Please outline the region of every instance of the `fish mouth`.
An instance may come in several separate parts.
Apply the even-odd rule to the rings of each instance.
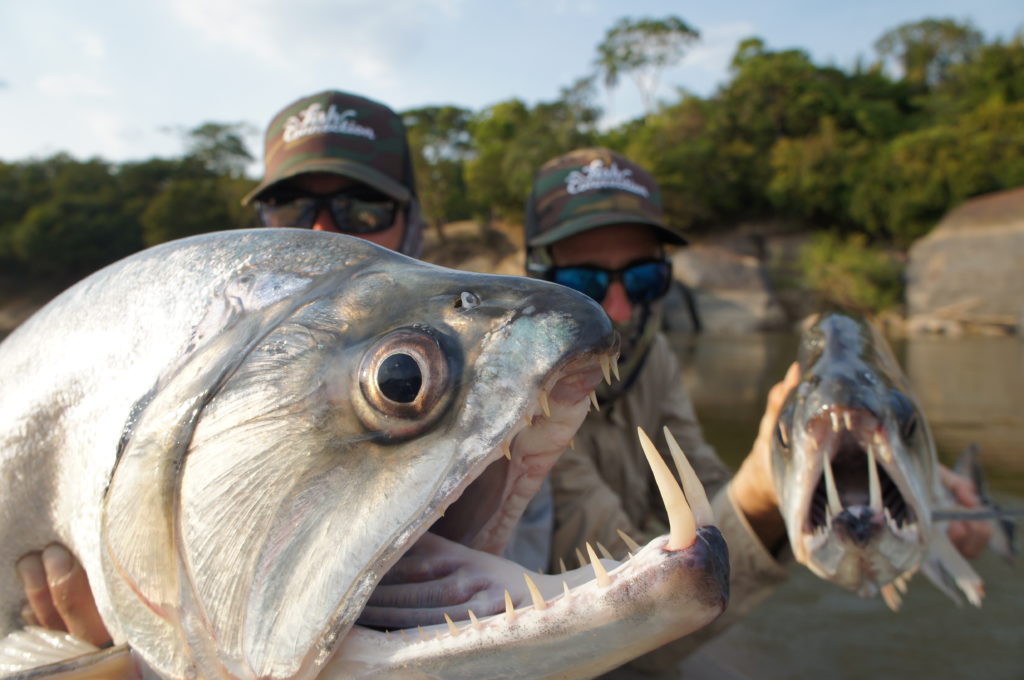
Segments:
[[[884,423],[867,409],[830,406],[819,411],[806,423],[805,434],[813,463],[809,483],[815,484],[806,504],[802,529],[806,551],[813,554],[833,537],[854,548],[865,549],[885,532],[907,542],[918,542],[920,538],[919,515],[902,473],[896,464],[892,439]]]
[[[559,662],[571,669],[564,677],[592,677],[587,667],[609,669],[659,645],[708,624],[724,610],[728,594],[728,560],[724,541],[713,523],[710,505],[692,468],[680,469],[682,489],[659,456],[647,452],[668,510],[672,532],[642,547],[629,540],[630,553],[618,562],[603,547],[581,546],[581,567],[556,576],[537,573],[499,556],[524,508],[597,399],[593,391],[616,370],[614,357],[599,355],[573,361],[536,392],[526,416],[493,448],[479,474],[450,499],[441,517],[404,546],[366,603],[363,611],[319,677],[352,677],[370,669],[445,668],[488,654],[488,663],[503,663],[506,656],[521,668],[538,662],[544,672],[518,671],[514,677],[542,677]],[[597,632],[576,648],[552,647],[547,658],[526,659],[537,646],[564,645],[587,629]],[[631,624],[625,634],[618,629],[639,618],[648,621],[654,630]],[[614,634],[595,649],[593,642]]]

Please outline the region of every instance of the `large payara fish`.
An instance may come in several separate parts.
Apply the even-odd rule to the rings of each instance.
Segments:
[[[867,322],[841,313],[821,315],[804,331],[799,349],[800,383],[788,396],[780,414],[772,451],[773,477],[794,558],[822,578],[853,590],[865,598],[881,594],[890,608],[898,609],[907,579],[920,569],[958,603],[957,589],[976,607],[984,594],[981,580],[950,542],[946,533],[947,521],[935,521],[935,511],[955,505],[940,480],[936,450],[930,430],[907,381],[881,334]]]
[[[257,230],[200,236],[146,250],[83,280],[27,321],[0,345],[0,523],[2,634],[14,630],[24,597],[12,565],[19,554],[61,540],[81,559],[93,585],[99,609],[118,646],[99,655],[38,671],[99,667],[105,675],[152,673],[167,678],[587,678],[704,625],[722,612],[729,571],[722,537],[707,521],[703,501],[674,512],[690,529],[654,541],[623,564],[596,565],[558,577],[523,578],[524,569],[499,558],[526,503],[587,413],[590,397],[616,352],[614,334],[599,305],[566,288],[527,279],[456,272],[418,262],[360,240],[303,230]],[[414,628],[406,634],[376,590],[384,575],[406,605],[398,617]],[[421,597],[435,608],[416,609]]]

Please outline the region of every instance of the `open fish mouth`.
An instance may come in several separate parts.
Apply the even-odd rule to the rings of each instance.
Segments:
[[[596,399],[594,391],[615,369],[615,359],[603,356],[580,359],[565,367],[536,393],[530,412],[493,448],[479,474],[455,493],[441,516],[403,547],[319,677],[372,677],[412,666],[427,674],[436,667],[441,678],[480,677],[479,656],[485,649],[493,670],[508,668],[509,677],[589,677],[709,623],[724,609],[728,590],[728,558],[702,487],[685,459],[677,459],[682,489],[648,439],[645,446],[669,512],[672,532],[642,547],[624,536],[632,550],[619,562],[602,546],[580,546],[581,567],[555,575],[539,574],[499,556],[524,508]],[[649,620],[652,630],[634,624],[622,633],[628,619]],[[532,658],[528,650],[550,649],[553,653]],[[670,435],[674,456],[683,457]],[[675,598],[684,609],[666,605]],[[674,624],[660,622],[667,615]]]
[[[831,406],[812,417],[806,427],[807,438],[817,452],[819,463],[814,473],[817,481],[811,494],[803,529],[807,538],[808,549],[813,552],[822,545],[833,530],[854,545],[865,547],[883,528],[904,540],[915,542],[919,537],[918,515],[894,477],[899,478],[900,472],[893,464],[892,445],[882,422],[867,410],[837,406]]]

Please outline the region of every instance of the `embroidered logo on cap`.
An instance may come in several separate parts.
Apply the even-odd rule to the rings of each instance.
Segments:
[[[325,113],[320,103],[312,103],[307,108],[295,115],[289,117],[284,126],[283,141],[288,143],[310,135],[330,133],[345,134],[359,136],[372,140],[376,138],[375,132],[372,128],[360,124],[354,120],[357,114],[355,110],[349,109],[339,113],[335,105],[331,104]]]
[[[608,189],[616,189],[628,191],[647,198],[650,190],[631,179],[632,170],[619,168],[614,162],[607,168],[601,159],[595,159],[580,170],[574,170],[566,176],[566,189],[569,194],[576,194],[591,190]]]

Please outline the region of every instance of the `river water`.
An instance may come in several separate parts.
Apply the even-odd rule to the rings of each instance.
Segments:
[[[722,668],[723,677],[774,680],[812,678],[888,679],[893,678],[1020,680],[1024,677],[1024,565],[1011,566],[989,552],[973,563],[987,585],[983,608],[958,607],[920,574],[912,580],[901,612],[891,613],[879,599],[866,600],[817,578],[799,564],[791,567],[791,578],[752,614],[704,648]],[[893,348],[913,383],[931,425],[944,463],[951,464],[965,445],[977,442],[992,495],[1005,506],[1024,509],[1024,338],[957,338],[927,337],[893,343]],[[769,387],[780,379],[796,354],[796,337],[786,334],[733,337],[678,335],[671,338],[686,367],[684,379],[693,397],[707,439],[734,468],[750,448]]]

